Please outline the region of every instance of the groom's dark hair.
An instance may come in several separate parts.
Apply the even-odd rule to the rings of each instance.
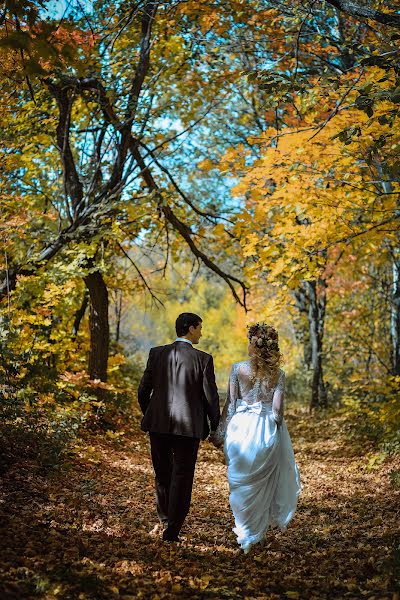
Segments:
[[[181,313],[176,320],[175,326],[177,335],[179,337],[187,334],[189,330],[190,326],[197,327],[202,321],[201,317],[193,313]]]

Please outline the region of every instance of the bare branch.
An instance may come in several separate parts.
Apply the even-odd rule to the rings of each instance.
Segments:
[[[198,248],[193,239],[191,229],[177,217],[170,207],[164,204],[162,193],[140,154],[136,141],[132,137],[130,149],[138,164],[141,170],[143,178],[150,190],[155,191],[159,199],[159,206],[166,219],[171,223],[175,230],[179,232],[186,242],[194,255],[198,258],[211,270],[221,277],[229,286],[236,301],[247,310],[246,299],[247,288],[243,282],[237,278],[223,271],[204,253]],[[242,289],[244,299],[240,299],[232,282],[239,284]]]
[[[162,301],[156,296],[148,284],[145,278],[136,264],[125,250],[120,243],[116,243],[124,255],[136,270],[145,287],[148,291],[155,302],[160,304],[163,308],[165,306],[164,305]]]
[[[341,106],[346,98],[355,87],[360,80],[365,70],[361,70],[360,74],[354,82],[348,88],[337,102],[334,108],[322,124],[317,127],[317,131],[307,140],[309,141],[316,137],[320,132],[338,112]]]
[[[220,219],[219,215],[202,210],[195,206],[188,197],[183,191],[178,184],[169,170],[158,160],[153,151],[149,148],[141,141],[140,144],[152,158],[154,162],[158,167],[168,178],[174,188],[187,205],[191,207],[197,214],[204,217],[208,220],[215,224],[215,220]],[[231,223],[233,222],[228,219],[223,219]]]

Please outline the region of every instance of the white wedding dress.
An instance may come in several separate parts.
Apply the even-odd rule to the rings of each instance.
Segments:
[[[295,460],[291,440],[283,416],[283,405],[285,374],[281,369],[276,387],[270,387],[266,382],[259,379],[252,381],[250,360],[233,364],[230,376],[227,399],[218,428],[212,437],[215,441],[224,442],[224,449],[228,471],[228,479],[230,491],[229,501],[235,521],[234,531],[239,544],[246,554],[251,546],[263,540],[269,527],[278,527],[284,531],[296,511],[297,501],[301,488],[299,473]]]

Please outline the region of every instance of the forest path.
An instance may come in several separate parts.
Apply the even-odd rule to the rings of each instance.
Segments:
[[[236,544],[228,502],[228,492],[222,454],[207,442],[201,444],[196,471],[191,511],[185,524],[181,544],[168,545],[148,535],[156,521],[152,474],[147,438],[140,430],[137,419],[131,432],[86,437],[70,456],[64,468],[45,477],[32,463],[15,465],[5,474],[0,506],[2,547],[0,582],[0,599],[28,599],[32,598],[84,600],[151,598],[155,600],[181,598],[322,599],[339,598],[379,600],[399,600],[393,573],[400,568],[398,525],[399,521],[400,493],[390,483],[390,471],[399,469],[398,461],[390,460],[372,471],[367,469],[367,459],[345,441],[340,417],[311,419],[303,409],[291,409],[287,420],[301,474],[303,489],[297,513],[286,533],[269,534],[268,546],[253,549],[249,555],[243,555]]]

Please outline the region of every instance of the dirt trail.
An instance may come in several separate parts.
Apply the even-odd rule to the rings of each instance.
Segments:
[[[368,472],[366,457],[346,443],[340,418],[311,420],[301,409],[289,412],[287,421],[292,437],[304,487],[297,514],[286,533],[270,534],[268,546],[255,549],[247,556],[237,549],[232,525],[222,453],[207,443],[202,443],[197,466],[191,513],[186,522],[182,544],[169,546],[148,535],[155,523],[153,481],[146,436],[140,432],[136,422],[132,431],[110,439],[104,436],[88,437],[80,451],[73,454],[62,471],[44,477],[33,462],[16,465],[4,476],[1,497],[1,547],[0,599],[28,599],[32,598],[85,600],[150,598],[154,600],[168,598],[328,599],[333,598],[399,600],[394,573],[400,569],[399,534],[400,494],[390,484],[389,471],[400,468],[397,460],[387,461],[376,470]]]

